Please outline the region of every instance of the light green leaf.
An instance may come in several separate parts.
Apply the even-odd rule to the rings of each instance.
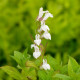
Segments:
[[[79,66],[75,59],[74,59],[71,57],[69,57],[68,68],[68,72],[69,76],[74,77],[72,78],[77,79],[77,73],[76,75],[78,68],[79,70]]]
[[[79,66],[75,59],[71,57],[69,57],[69,63],[71,63],[74,73],[75,72],[78,70]]]

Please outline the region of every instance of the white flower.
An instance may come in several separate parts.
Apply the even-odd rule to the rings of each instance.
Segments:
[[[44,12],[43,13],[43,8],[41,7],[39,11],[39,15],[37,19],[38,20],[42,17]]]
[[[49,12],[45,13],[45,17],[44,15],[43,21],[44,21],[49,17],[53,18],[52,17],[54,16],[50,13]]]
[[[45,25],[45,21],[42,20],[41,22],[41,26],[44,25]]]
[[[51,41],[51,37],[50,33],[46,32],[44,32],[42,36],[43,37],[46,39],[50,39]]]
[[[41,26],[40,30],[38,30],[38,32],[45,31],[46,32],[50,30],[48,26],[44,24],[44,25]]]
[[[39,11],[39,15],[37,19],[38,20],[44,15],[42,14],[49,12],[47,11],[43,11],[43,10],[42,6]]]
[[[38,34],[36,34],[35,38],[37,39],[33,41],[35,42],[33,43],[35,43],[39,46],[41,42],[40,35]]]
[[[31,44],[31,50],[34,46],[35,48],[35,44]]]
[[[41,52],[33,52],[33,57],[37,59],[41,54]]]
[[[32,44],[31,47],[32,49],[34,46],[35,52],[39,52],[39,50],[38,46],[37,46],[34,44]]]
[[[47,64],[47,60],[46,59],[44,60],[43,58],[43,63],[41,67],[39,68],[46,70],[50,70],[50,66],[51,65]]]
[[[34,44],[32,44],[31,47],[32,49],[34,46],[35,52],[33,52],[33,57],[37,59],[41,54],[41,52],[39,50],[38,46],[37,46]]]

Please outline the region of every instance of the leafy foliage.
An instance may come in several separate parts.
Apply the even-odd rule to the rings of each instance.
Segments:
[[[26,51],[22,53],[21,53],[17,51],[15,51],[14,54],[14,56],[10,56],[17,62],[17,64],[20,66],[16,68],[9,66],[4,66],[0,68],[5,72],[11,77],[14,79],[19,80],[80,80],[80,67],[79,65],[74,58],[70,57],[69,58],[68,65],[64,65],[63,67],[63,65],[58,63],[56,59],[49,55],[46,55],[45,57],[50,65],[51,67],[51,69],[49,70],[40,69],[40,67],[34,62],[34,58],[32,61],[30,58],[28,53],[26,52],[28,51]]]
[[[15,79],[19,80],[22,79],[21,74],[17,71],[18,70],[13,67],[9,66],[5,66],[3,67],[2,68],[3,72],[4,71],[9,75]]]
[[[14,56],[10,56],[19,64],[17,65],[21,67],[25,67],[26,60],[27,61],[30,57],[27,53],[27,48],[24,52],[24,54],[21,53],[16,51],[14,52]]]

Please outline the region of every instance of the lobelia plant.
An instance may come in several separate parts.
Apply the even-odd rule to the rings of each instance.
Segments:
[[[39,11],[39,16],[37,17],[37,21],[41,22],[40,23],[40,24],[38,28],[37,33],[35,37],[34,44],[31,45],[31,48],[33,48],[34,46],[35,52],[33,52],[33,57],[37,59],[37,57],[38,59],[41,55],[43,60],[43,64],[39,67],[42,69],[42,68],[46,70],[48,70],[46,69],[50,70],[50,65],[48,64],[46,59],[43,59],[44,58],[44,54],[40,54],[44,52],[42,48],[43,45],[41,43],[42,38],[49,39],[51,40],[51,36],[49,32],[48,31],[50,30],[48,26],[45,24],[45,20],[47,20],[50,16],[52,19],[53,15],[50,13],[48,12],[50,11],[43,11],[43,10],[42,6]],[[44,16],[43,18],[43,14],[45,14]],[[41,26],[41,27],[40,28],[40,26]]]
[[[31,48],[34,48],[33,57],[35,58],[33,58],[27,53],[28,49],[26,49],[23,53],[16,51],[14,51],[14,56],[10,56],[17,62],[17,65],[18,63],[17,68],[9,66],[4,66],[0,68],[1,69],[6,72],[9,76],[16,80],[80,80],[80,66],[76,61],[76,60],[71,57],[69,57],[69,59],[68,64],[64,65],[63,65],[61,61],[61,64],[58,63],[56,59],[49,55],[44,55],[45,53],[45,48],[47,47],[42,45],[44,44],[41,44],[41,42],[43,39],[47,39],[51,40],[51,36],[49,32],[50,29],[49,28],[45,23],[45,19],[46,21],[50,16],[52,19],[53,15],[50,13],[48,12],[50,11],[43,11],[43,10],[42,6],[39,11],[39,14],[37,18],[38,24],[39,22],[38,30],[37,30],[34,42],[34,44],[31,44]]]

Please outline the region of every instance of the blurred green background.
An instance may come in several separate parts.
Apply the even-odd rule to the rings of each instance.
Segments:
[[[28,51],[29,54],[32,54],[32,49],[31,51],[30,46],[32,43],[30,35],[32,35],[34,39],[35,33],[35,29],[37,28],[36,21],[37,15],[38,17],[39,8],[42,7],[45,9],[43,10],[49,10],[54,16],[54,18],[49,18],[46,22],[47,25],[49,26],[51,35],[52,37],[51,41],[48,41],[47,49],[46,50],[46,54],[49,54],[56,58],[59,63],[61,63],[66,64],[68,59],[68,55],[72,56],[73,57],[80,63],[80,1],[78,0],[0,0],[0,67],[6,65],[16,66],[16,64],[13,59],[10,58],[10,55],[14,55],[13,54],[15,50],[23,52],[26,48],[27,46],[29,50]],[[0,80],[12,80],[12,78],[8,77],[7,76],[1,69],[0,72]]]

